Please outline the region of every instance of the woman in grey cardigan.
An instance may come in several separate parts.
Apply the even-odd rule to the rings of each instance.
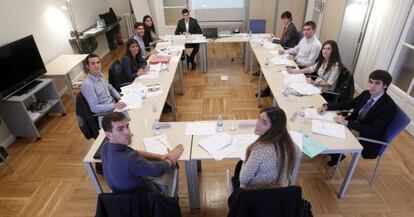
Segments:
[[[246,155],[246,159],[243,163],[240,172],[240,187],[250,189],[270,188],[279,187],[285,187],[289,185],[290,179],[295,163],[297,157],[300,157],[300,151],[293,142],[289,134],[286,126],[287,122],[285,113],[281,108],[271,107],[262,110],[256,123],[255,132],[259,137],[256,141],[247,148]]]

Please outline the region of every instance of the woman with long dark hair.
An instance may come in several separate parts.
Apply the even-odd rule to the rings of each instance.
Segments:
[[[148,71],[148,69],[146,61],[142,58],[140,49],[138,43],[133,39],[129,39],[126,44],[126,52],[124,56],[122,57],[121,62],[123,77],[124,77],[123,81],[128,82],[132,82],[137,77],[144,74]]]
[[[241,167],[239,178],[241,188],[255,189],[281,187],[285,187],[289,185],[293,169],[297,158],[302,154],[293,142],[288,132],[286,124],[287,124],[286,114],[282,109],[274,107],[269,107],[261,111],[256,123],[255,134],[260,137],[246,149],[246,158]]]
[[[143,39],[144,41],[145,47],[148,47],[156,43],[157,42],[161,41],[158,36],[156,32],[152,17],[148,15],[145,15],[143,18],[144,28],[145,32],[144,33]]]
[[[336,42],[332,40],[328,40],[323,44],[317,60],[315,64],[309,67],[302,69],[286,69],[290,73],[300,73],[309,74],[314,72],[318,75],[316,79],[308,78],[307,82],[320,87],[324,91],[334,91],[335,89],[338,78],[343,66],[340,55],[338,46]]]

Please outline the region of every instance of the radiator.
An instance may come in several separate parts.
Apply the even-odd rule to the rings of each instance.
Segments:
[[[122,15],[122,18],[125,22],[127,30],[128,36],[129,37],[133,35],[135,33],[134,28],[134,23],[136,22],[135,15],[133,14],[127,13]]]

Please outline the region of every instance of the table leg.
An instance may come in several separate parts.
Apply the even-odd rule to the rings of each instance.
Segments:
[[[184,65],[183,61],[180,61],[179,66],[179,71],[180,87],[180,95],[183,96],[184,94],[184,88],[183,75],[184,67],[183,63]]]
[[[345,177],[344,178],[343,182],[338,195],[341,199],[343,198],[347,190],[348,186],[350,182],[355,169],[358,161],[360,157],[361,153],[362,152],[357,152],[352,154],[352,160],[349,166]]]
[[[93,168],[93,163],[89,162],[84,162],[84,165],[94,186],[96,190],[97,194],[103,193],[103,191],[99,181]]]
[[[249,70],[250,80],[252,83],[254,79],[253,72],[253,56],[254,56],[252,47],[250,45],[249,54]]]
[[[200,55],[201,62],[200,66],[201,65],[200,69],[201,67],[201,72],[203,73],[207,73],[208,71],[208,66],[207,49],[207,43],[200,43],[200,53],[199,51]]]
[[[76,98],[73,92],[72,84],[69,76],[69,73],[68,73],[64,76],[66,84],[68,88],[69,93],[71,96],[74,104],[76,107]]]
[[[259,81],[258,85],[257,100],[257,107],[261,106],[260,105],[261,92],[262,86],[263,74],[262,70],[260,70]]]
[[[169,91],[171,101],[172,105],[171,104],[172,112],[172,116],[174,123],[176,120],[176,104],[174,92],[173,84],[171,84]]]
[[[199,185],[198,178],[197,161],[195,160],[188,160],[190,161],[185,161],[185,168],[187,183],[188,196],[189,196],[190,209],[199,209],[200,207],[200,202]]]

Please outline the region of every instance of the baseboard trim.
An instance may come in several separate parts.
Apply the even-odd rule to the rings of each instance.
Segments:
[[[2,147],[7,148],[11,143],[15,141],[16,138],[12,135],[10,134],[7,138],[0,143],[0,146],[4,146]]]

